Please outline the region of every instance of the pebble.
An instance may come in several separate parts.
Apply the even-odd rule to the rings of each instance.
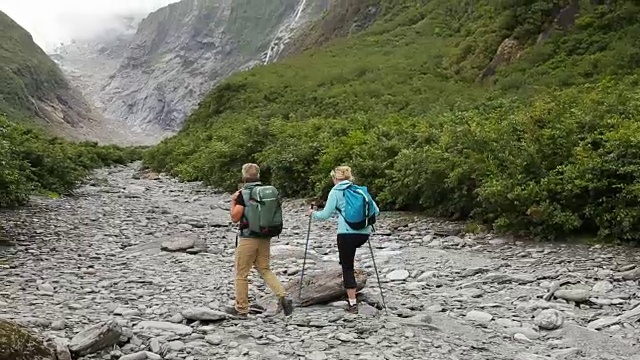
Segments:
[[[468,312],[465,319],[479,323],[485,324],[490,322],[493,318],[494,317],[490,314],[485,312],[473,310],[469,312]]]
[[[562,326],[564,322],[564,315],[560,311],[553,309],[545,309],[538,314],[534,320],[535,324],[542,329],[549,330],[554,330]]]
[[[409,278],[410,274],[407,270],[401,269],[399,270],[395,270],[391,272],[386,275],[387,279],[391,280],[392,281],[403,281]]]

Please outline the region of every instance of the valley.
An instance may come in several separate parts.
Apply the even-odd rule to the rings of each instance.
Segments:
[[[181,0],[146,12],[113,16],[103,31],[42,49],[27,30],[0,10],[0,360],[41,360],[370,359],[639,360],[640,340],[640,152],[640,5],[634,1],[574,0],[541,1],[395,0]],[[268,308],[241,321],[221,311],[233,301],[234,226],[229,220],[230,197],[237,187],[243,163],[260,163],[264,181],[276,186],[284,198],[285,231],[272,245],[273,269],[295,298],[303,263],[310,272],[305,295],[313,304],[298,302],[292,317],[272,313],[276,303],[256,272],[250,275],[250,300]],[[340,281],[334,222],[313,224],[308,235],[305,213],[310,201],[324,201],[332,186],[330,170],[345,163],[353,168],[357,183],[366,185],[383,212],[371,241],[377,269],[366,245],[356,252],[362,288],[358,315],[345,313],[341,296],[319,302],[318,289]],[[381,309],[381,287],[388,309]]]

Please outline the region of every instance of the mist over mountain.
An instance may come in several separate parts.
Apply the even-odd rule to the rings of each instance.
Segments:
[[[141,20],[133,16],[122,16],[113,21],[109,29],[87,39],[79,39],[58,47],[52,52],[52,56],[71,80],[81,88],[106,117],[124,123],[133,130],[147,133],[160,138],[179,130],[183,122],[204,96],[215,84],[232,74],[258,65],[276,61],[285,44],[305,25],[319,18],[329,6],[329,0],[277,0],[261,3],[244,0],[233,1],[229,0],[183,0],[153,12]]]

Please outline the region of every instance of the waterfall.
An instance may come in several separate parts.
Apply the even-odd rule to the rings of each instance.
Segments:
[[[299,20],[307,3],[307,0],[300,0],[295,12],[293,16],[289,20],[284,23],[276,33],[273,39],[270,44],[266,57],[263,64],[268,64],[271,59],[277,57],[282,50],[285,44],[293,34],[295,29],[300,25]]]

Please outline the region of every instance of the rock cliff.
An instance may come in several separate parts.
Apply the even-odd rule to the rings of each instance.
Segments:
[[[143,131],[157,137],[165,136],[178,130],[188,115],[213,86],[233,73],[273,61],[285,45],[302,26],[319,18],[328,7],[328,0],[272,0],[268,2],[255,2],[247,0],[183,0],[151,13],[139,23],[136,33],[123,32],[117,37],[94,39],[93,45],[84,47],[85,51],[57,52],[56,58],[76,84],[82,87],[105,116],[111,119],[124,122],[134,131]],[[94,64],[101,64],[100,70]]]
[[[92,140],[100,142],[117,142],[130,135],[116,124],[109,124],[95,110],[77,87],[69,83],[60,69],[33,40],[32,35],[4,13],[0,11],[0,114],[5,114],[11,121],[27,122],[44,128],[54,135],[77,140]]]

